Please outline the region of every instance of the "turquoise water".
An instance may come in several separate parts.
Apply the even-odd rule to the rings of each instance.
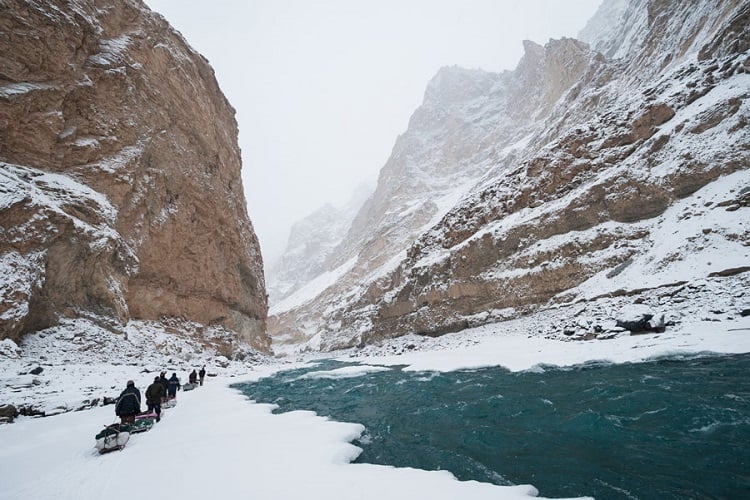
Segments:
[[[657,360],[638,364],[587,364],[565,369],[546,367],[516,374],[500,368],[442,373],[413,373],[395,369],[344,379],[298,378],[303,374],[347,365],[329,360],[316,367],[284,372],[256,383],[237,385],[252,400],[280,405],[277,411],[312,410],[337,420],[365,424],[366,432],[356,444],[364,449],[357,462],[449,470],[461,480],[473,479],[498,484],[534,484],[544,497],[590,495],[602,499],[681,499],[750,498],[750,355]]]

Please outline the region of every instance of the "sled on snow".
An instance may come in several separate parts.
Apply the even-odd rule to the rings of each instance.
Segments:
[[[187,383],[182,386],[183,391],[189,391],[194,389],[198,386],[197,385],[196,383]]]
[[[168,399],[162,406],[162,408],[171,408],[175,407],[177,403],[175,398],[171,398],[173,399]]]
[[[147,431],[151,429],[156,421],[157,415],[154,411],[149,413],[143,413],[135,416],[135,421],[131,429],[131,433],[138,433]]]
[[[127,443],[129,439],[131,431],[131,425],[116,423],[107,426],[95,436],[96,443],[95,446],[101,454],[117,450],[123,449]]]

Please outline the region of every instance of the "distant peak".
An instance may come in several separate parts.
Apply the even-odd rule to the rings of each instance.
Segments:
[[[425,92],[424,103],[441,103],[460,102],[472,98],[486,90],[486,84],[491,80],[495,74],[481,69],[469,69],[454,65],[441,67],[428,84]]]
[[[525,54],[529,54],[531,55],[538,54],[543,52],[544,48],[543,46],[533,41],[529,40],[523,40],[523,45]]]

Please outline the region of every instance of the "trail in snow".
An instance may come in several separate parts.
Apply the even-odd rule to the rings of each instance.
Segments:
[[[164,419],[149,432],[133,436],[124,451],[99,455],[94,448],[94,435],[106,424],[114,421],[113,405],[39,419],[21,417],[13,424],[0,426],[0,499],[123,499],[141,495],[181,498],[327,499],[336,498],[391,499],[525,498],[537,492],[532,486],[504,487],[483,483],[457,481],[448,471],[432,472],[413,469],[350,463],[361,451],[350,442],[364,432],[361,424],[334,422],[304,410],[272,415],[273,406],[254,404],[227,387],[230,383],[261,378],[283,369],[294,368],[292,363],[263,366],[242,377],[209,378],[205,386],[178,396],[178,407],[166,411]],[[593,360],[629,362],[667,354],[704,352],[729,353],[750,352],[750,317],[738,317],[729,322],[684,324],[664,334],[618,337],[607,341],[565,342],[514,333],[512,321],[433,339],[422,339],[419,352],[390,355],[394,343],[402,347],[421,342],[411,335],[374,348],[347,353],[375,365],[408,365],[407,370],[450,370],[501,365],[513,370],[525,370],[540,364],[571,365]],[[133,376],[139,372],[138,366],[131,366]],[[360,374],[371,369],[365,367],[357,369]],[[60,376],[76,383],[61,371]],[[344,371],[335,375],[356,375]]]
[[[99,455],[94,448],[94,435],[103,425],[114,421],[113,406],[108,406],[41,419],[23,418],[13,424],[0,427],[0,464],[0,498],[20,500],[109,499],[131,499],[135,497],[178,498],[330,499],[334,498],[383,499],[525,498],[537,492],[532,486],[501,487],[483,483],[458,481],[449,473],[350,463],[361,451],[349,442],[364,431],[360,424],[338,423],[302,410],[274,416],[271,405],[252,404],[237,392],[227,388],[228,380],[212,380],[206,386],[179,395],[177,408],[165,410],[165,417],[150,431],[132,436],[124,451]]]

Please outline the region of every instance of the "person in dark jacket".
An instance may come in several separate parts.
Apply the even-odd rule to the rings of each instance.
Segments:
[[[193,370],[189,375],[189,383],[192,384],[196,384],[197,382],[198,377],[197,373],[193,368]]]
[[[172,377],[169,380],[168,399],[175,399],[177,390],[179,389],[181,385],[176,373],[173,373]]]
[[[205,369],[205,365],[204,365],[199,372],[200,384],[201,387],[203,384],[206,373]]]
[[[159,377],[155,377],[154,381],[147,389],[145,395],[149,413],[153,410],[157,415],[156,421],[160,422],[161,407],[162,399],[166,397],[166,391],[161,382]]]
[[[166,377],[166,372],[161,372],[160,375],[159,380],[162,385],[164,389],[164,395],[162,401],[162,403],[166,402],[167,398],[167,394],[169,387],[169,381]]]
[[[120,394],[115,406],[115,414],[121,418],[121,424],[134,424],[136,415],[140,413],[141,395],[140,391],[135,386],[134,381],[130,380],[127,383],[126,389]]]

